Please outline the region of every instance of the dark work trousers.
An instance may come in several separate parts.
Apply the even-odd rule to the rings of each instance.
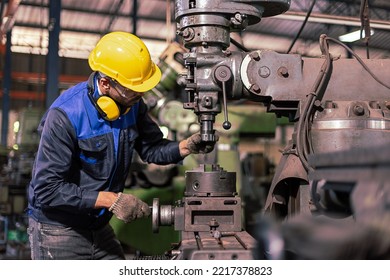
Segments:
[[[34,260],[99,260],[124,260],[125,258],[122,247],[113,230],[109,224],[99,229],[94,230],[84,229],[79,229],[70,227],[40,223],[29,217],[29,226],[28,231],[31,250],[31,258]]]

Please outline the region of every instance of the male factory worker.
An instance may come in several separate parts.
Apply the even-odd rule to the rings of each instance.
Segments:
[[[41,138],[35,161],[28,193],[29,236],[32,259],[124,259],[122,248],[109,223],[112,215],[125,222],[150,215],[150,210],[148,205],[133,195],[123,193],[124,183],[129,171],[134,149],[145,162],[164,165],[178,162],[191,153],[207,153],[214,149],[214,143],[202,142],[198,133],[179,143],[165,139],[157,124],[148,116],[147,108],[142,99],[143,94],[157,85],[161,77],[161,71],[152,61],[148,50],[144,43],[133,34],[122,32],[112,32],[102,37],[90,54],[88,61],[93,72],[88,81],[78,84],[62,93],[54,102],[43,117],[38,128]]]

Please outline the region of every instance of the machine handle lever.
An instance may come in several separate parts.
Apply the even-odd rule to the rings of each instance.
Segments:
[[[215,71],[215,77],[218,81],[222,83],[223,106],[224,112],[224,120],[223,127],[225,130],[229,130],[231,128],[231,124],[228,119],[227,102],[226,83],[231,79],[232,75],[230,68],[224,65],[220,65]]]
[[[225,130],[229,130],[231,128],[231,124],[228,120],[227,102],[226,91],[226,81],[222,82],[222,90],[223,98],[224,120],[223,127]]]

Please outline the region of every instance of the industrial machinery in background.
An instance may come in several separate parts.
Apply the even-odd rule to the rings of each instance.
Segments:
[[[269,113],[287,117],[295,124],[292,138],[283,151],[281,159],[275,170],[265,207],[266,212],[272,214],[272,218],[285,220],[301,214],[316,215],[329,215],[339,211],[340,202],[350,201],[355,185],[327,184],[321,190],[309,177],[318,167],[308,158],[322,154],[389,145],[389,86],[383,83],[390,74],[390,61],[362,59],[340,42],[325,35],[320,35],[319,44],[323,56],[319,58],[306,58],[296,54],[281,54],[270,50],[240,51],[230,51],[230,32],[242,31],[248,26],[260,22],[261,18],[275,15],[288,11],[290,0],[256,1],[243,1],[175,0],[175,17],[177,24],[177,32],[188,50],[183,57],[187,71],[185,75],[185,90],[187,97],[183,108],[192,110],[197,116],[203,141],[216,141],[215,121],[217,114],[224,113],[223,129],[230,129],[227,100],[250,100],[265,105]],[[172,256],[177,259],[203,258],[247,258],[253,241],[238,224],[235,205],[240,203],[233,194],[235,190],[228,179],[235,173],[220,170],[216,161],[210,170],[206,167],[186,171],[186,194],[182,203],[173,207],[163,206],[156,202],[153,206],[153,218],[154,228],[166,224],[173,224],[181,233],[181,242],[174,247]],[[344,59],[330,53],[330,44],[338,44],[350,52],[355,59]],[[245,238],[237,238],[234,244],[223,238],[245,234]],[[326,205],[326,211],[319,210],[319,205]],[[235,251],[224,256],[223,252],[231,249]],[[325,181],[332,174],[323,173]],[[356,213],[350,212],[348,216],[356,218]]]
[[[42,109],[29,107],[17,112],[17,118],[13,125],[13,144],[11,148],[4,148],[2,155],[4,159],[1,164],[0,191],[0,249],[6,258],[19,259],[28,259],[30,255],[27,232],[28,221],[24,211],[27,206],[27,197],[26,192],[27,186],[31,178],[31,173],[36,151],[39,143],[39,137],[36,129],[44,112]]]
[[[258,242],[255,252],[257,259],[294,259],[327,260],[388,260],[390,256],[390,240],[389,236],[390,214],[388,207],[390,200],[390,189],[388,179],[388,175],[390,168],[390,148],[386,145],[360,148],[353,148],[349,150],[311,155],[308,162],[315,168],[309,174],[309,179],[311,183],[311,191],[314,198],[319,195],[328,199],[313,199],[313,206],[316,210],[317,216],[299,215],[292,217],[283,223],[276,223],[269,219],[262,217],[256,225],[255,235]],[[350,219],[353,214],[354,220]]]

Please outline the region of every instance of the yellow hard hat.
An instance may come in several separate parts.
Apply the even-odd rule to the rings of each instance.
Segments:
[[[145,92],[155,87],[159,82],[161,78],[161,72],[157,65],[155,65],[151,59],[149,51],[143,41],[135,35],[125,32],[117,31],[106,34],[102,37],[90,54],[88,61],[90,66],[93,71],[98,71],[116,80],[123,86],[137,92]]]

